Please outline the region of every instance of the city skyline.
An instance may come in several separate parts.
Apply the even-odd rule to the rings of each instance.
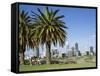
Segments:
[[[59,54],[66,53],[64,54],[68,54],[69,51],[72,51],[72,48],[74,48],[74,51],[81,51],[79,52],[83,54],[86,53],[88,51],[90,52],[90,47],[94,48],[93,49],[93,52],[97,52],[96,51],[93,46],[88,47],[88,50],[83,50],[85,51],[80,50],[78,45],[78,49],[77,50],[75,45],[74,43],[73,47],[68,47],[66,46],[59,49],[60,48],[55,47],[54,49],[54,47],[50,50],[57,50]],[[36,54],[37,50],[35,49],[27,48],[26,46],[26,52],[25,53],[26,57],[30,57],[37,56],[37,52]],[[45,45],[43,48],[39,47],[39,56],[43,57],[46,56],[46,52]],[[68,44],[68,46],[69,46],[69,45]],[[42,49],[42,50],[41,51],[41,49]]]

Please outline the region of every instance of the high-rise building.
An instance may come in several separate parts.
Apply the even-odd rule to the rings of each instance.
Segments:
[[[76,52],[74,47],[73,47],[68,51],[67,55],[68,57],[72,57],[76,56]]]
[[[75,43],[75,47],[76,51],[80,50],[78,48],[78,43]]]
[[[66,48],[66,55],[68,53],[69,49],[69,45],[67,45]]]
[[[90,50],[90,52],[93,52],[93,47],[91,45]]]
[[[67,53],[67,56],[70,57],[81,56],[81,53],[78,47],[78,43],[75,43],[75,47],[72,47],[70,50],[68,45],[67,48],[69,49]]]
[[[94,55],[93,47],[91,45],[90,50],[90,54]]]
[[[76,41],[75,46],[76,56],[81,56],[81,52],[79,50],[78,43]]]
[[[72,56],[76,56],[76,52],[74,47],[72,47]]]

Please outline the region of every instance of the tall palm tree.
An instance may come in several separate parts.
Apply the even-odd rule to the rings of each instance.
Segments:
[[[36,54],[38,58],[39,56],[39,42],[40,42],[38,37],[33,35],[35,35],[35,34],[34,30],[35,32],[34,28],[35,30],[34,25],[30,25],[32,26],[29,26],[29,30],[28,39],[28,44],[30,48],[36,49]]]
[[[24,54],[26,46],[28,43],[28,32],[29,34],[28,26],[31,20],[29,15],[28,17],[28,12],[23,11],[19,13],[19,56],[20,64],[24,64]]]
[[[47,57],[46,61],[48,65],[49,64],[51,63],[51,45],[54,44],[54,46],[58,44],[58,42],[60,46],[63,46],[65,43],[66,35],[66,31],[64,30],[68,27],[65,26],[65,22],[62,21],[62,17],[63,19],[64,15],[59,15],[61,16],[57,15],[59,11],[60,10],[51,10],[53,9],[49,10],[48,7],[46,7],[44,12],[42,11],[38,8],[37,11],[40,13],[36,13],[32,11],[32,15],[34,27],[35,32],[34,30],[34,36],[39,38],[39,40],[40,44],[44,45],[45,43],[46,47],[46,59]]]

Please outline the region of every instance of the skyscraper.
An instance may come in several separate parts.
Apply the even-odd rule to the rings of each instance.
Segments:
[[[81,56],[81,52],[79,50],[78,43],[76,41],[75,46],[76,56]]]
[[[70,48],[72,49],[72,56],[76,56],[76,52],[74,47]]]
[[[91,45],[90,50],[90,54],[94,55],[93,47]]]
[[[93,47],[91,45],[90,50],[90,52],[93,52]]]
[[[75,47],[76,51],[80,50],[78,48],[78,43],[75,43]]]

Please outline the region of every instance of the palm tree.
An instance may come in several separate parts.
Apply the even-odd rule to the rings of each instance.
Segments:
[[[34,28],[35,30],[34,25],[30,25],[32,26],[29,26],[29,30],[28,39],[28,44],[30,48],[36,49],[37,53],[37,57],[39,57],[39,38],[37,36],[33,36],[35,35],[35,31]]]
[[[63,46],[65,43],[66,35],[66,31],[64,30],[68,27],[65,26],[65,21],[64,23],[61,19],[65,16],[64,15],[60,15],[60,16],[57,15],[59,11],[60,10],[51,10],[53,9],[49,10],[47,6],[44,12],[42,12],[39,8],[37,9],[39,13],[36,13],[32,11],[32,16],[34,27],[34,31],[35,29],[34,33],[34,37],[38,37],[39,39],[40,44],[44,45],[45,43],[46,47],[46,59],[47,57],[46,61],[48,65],[49,64],[51,63],[51,45],[53,44],[55,46],[59,43],[60,46]]]
[[[30,21],[30,16],[28,16],[28,12],[23,11],[19,13],[19,56],[20,64],[24,64],[24,54],[26,46],[28,43],[28,32],[29,34],[28,26],[31,20]]]

